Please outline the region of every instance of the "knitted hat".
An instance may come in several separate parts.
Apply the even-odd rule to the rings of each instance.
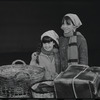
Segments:
[[[42,40],[44,36],[47,36],[53,39],[54,41],[55,39],[55,41],[59,46],[58,38],[59,40],[59,37],[57,33],[53,30],[51,30],[44,32],[41,36],[41,40]]]
[[[81,26],[82,24],[81,20],[79,18],[76,14],[69,13],[69,14],[64,15],[70,17],[76,27],[77,28]]]

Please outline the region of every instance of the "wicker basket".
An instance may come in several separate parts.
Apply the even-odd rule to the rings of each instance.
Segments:
[[[0,67],[0,97],[3,98],[29,98],[31,97],[31,93],[30,89],[31,85],[35,83],[36,82],[41,81],[44,75],[44,71],[46,71],[42,68],[35,66],[26,65],[24,61],[20,60],[17,60],[13,62],[12,65],[5,65]],[[17,62],[21,62],[24,64],[14,64]]]
[[[28,83],[24,81],[15,81],[12,79],[8,79],[1,77],[0,78],[0,97],[3,98],[1,97],[6,98],[19,98],[17,97],[22,98],[29,98],[31,96]]]
[[[55,98],[55,94],[53,81],[51,80],[47,80],[49,81],[43,81],[35,83],[31,88],[32,93],[32,97],[35,98]],[[41,85],[41,86],[40,87],[40,85]]]

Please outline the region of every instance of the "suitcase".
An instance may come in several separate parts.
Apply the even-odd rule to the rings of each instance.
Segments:
[[[99,87],[100,83],[100,76],[99,74],[100,72],[95,69],[97,68],[92,68],[88,66],[84,65],[79,65],[79,64],[77,65],[72,65],[68,67],[65,71],[60,73],[55,79],[54,81],[54,85],[56,93],[56,98],[97,98],[97,96],[99,91],[100,85]]]

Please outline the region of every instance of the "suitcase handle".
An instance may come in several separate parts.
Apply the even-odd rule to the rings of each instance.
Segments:
[[[83,69],[86,69],[90,67],[88,65],[80,64],[71,64],[73,65],[69,65],[67,69],[67,70],[72,66],[80,66],[81,68],[81,66],[85,68]]]
[[[22,60],[18,60],[20,59],[14,61],[13,60],[12,65],[14,65],[19,62],[21,62],[25,67],[26,63]]]

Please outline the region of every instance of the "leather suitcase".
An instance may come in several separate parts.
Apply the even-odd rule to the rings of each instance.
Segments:
[[[60,73],[55,79],[54,81],[54,85],[56,93],[56,98],[96,98],[100,87],[99,88],[100,82],[100,74],[99,76],[100,71],[99,73],[97,72],[99,71],[93,70],[97,68],[92,68],[88,66],[84,65],[72,65],[68,67],[65,71]]]

